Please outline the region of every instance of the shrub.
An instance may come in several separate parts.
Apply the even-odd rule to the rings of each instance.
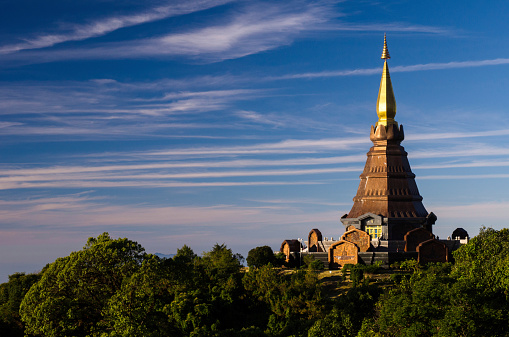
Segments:
[[[406,260],[401,262],[399,267],[401,270],[410,271],[416,271],[420,268],[419,264],[416,260],[412,259],[408,260]]]
[[[314,259],[308,266],[308,269],[315,270],[324,270],[325,268],[325,267],[322,261]]]
[[[353,284],[351,284],[355,287],[363,280],[364,276],[364,270],[363,266],[357,265],[356,265],[351,269],[350,276],[350,280],[351,280]]]
[[[251,267],[259,268],[268,264],[272,264],[275,265],[277,260],[271,247],[267,246],[262,246],[251,249],[248,254],[246,261],[248,266]]]
[[[342,275],[344,275],[348,272],[352,270],[351,269],[355,266],[352,264],[346,264],[342,267],[341,271]]]
[[[401,274],[392,274],[390,277],[391,281],[397,284],[401,283],[402,279],[403,279],[403,275]]]

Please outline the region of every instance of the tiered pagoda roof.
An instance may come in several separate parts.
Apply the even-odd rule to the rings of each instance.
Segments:
[[[387,61],[390,57],[387,47],[386,37],[384,35],[384,46],[382,56],[384,60],[384,65],[377,102],[377,109],[378,121],[375,126],[371,126],[370,138],[373,144],[367,155],[367,160],[363,172],[360,176],[360,183],[356,195],[353,199],[354,203],[349,213],[343,217],[342,221],[347,228],[354,222],[348,220],[357,219],[368,213],[374,214],[383,217],[385,222],[394,228],[393,233],[388,233],[389,238],[399,239],[410,227],[424,227],[431,232],[431,226],[437,218],[433,214],[428,213],[424,206],[415,181],[415,176],[411,170],[406,151],[400,144],[404,139],[403,126],[398,124],[395,120],[396,110],[396,102],[393,90]],[[396,224],[404,225],[398,230]]]

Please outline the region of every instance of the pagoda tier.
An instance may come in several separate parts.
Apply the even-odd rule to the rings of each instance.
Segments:
[[[404,137],[403,128],[393,124],[387,127],[382,125],[371,127],[370,139],[373,141],[374,145],[367,154],[367,160],[363,172],[360,176],[361,181],[356,195],[353,200],[354,204],[347,218],[355,218],[367,213],[372,213],[380,215],[386,218],[425,218],[428,214],[422,203],[422,198],[419,193],[416,183],[407,158],[407,153],[400,144]]]
[[[373,146],[367,154],[367,160],[363,172],[360,176],[360,183],[356,195],[353,199],[354,203],[349,213],[344,215],[341,219],[347,230],[355,228],[368,232],[373,239],[402,240],[404,235],[411,229],[423,227],[432,233],[432,226],[436,220],[436,216],[432,213],[428,213],[424,206],[415,181],[415,176],[412,172],[407,157],[407,153],[400,144],[404,139],[403,125],[399,126],[394,118],[396,114],[396,105],[388,68],[387,61],[390,57],[387,48],[386,40],[384,37],[384,50],[382,56],[385,61],[377,102],[377,113],[379,118],[376,126],[372,126],[370,136]]]

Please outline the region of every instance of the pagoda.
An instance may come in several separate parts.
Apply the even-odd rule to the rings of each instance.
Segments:
[[[360,178],[360,183],[356,195],[353,199],[354,203],[349,213],[344,215],[341,220],[347,231],[355,229],[366,232],[371,238],[372,243],[378,242],[375,247],[384,247],[388,250],[395,250],[398,246],[397,241],[403,241],[406,233],[417,228],[423,228],[432,233],[432,226],[438,218],[432,213],[428,213],[424,206],[415,181],[415,174],[412,173],[407,156],[407,153],[401,145],[404,138],[403,126],[398,124],[395,119],[396,111],[396,103],[389,72],[387,61],[390,57],[385,36],[384,34],[384,45],[381,57],[384,61],[383,71],[378,96],[376,109],[378,117],[378,121],[375,126],[371,126],[370,138],[373,144],[367,155],[366,163]]]

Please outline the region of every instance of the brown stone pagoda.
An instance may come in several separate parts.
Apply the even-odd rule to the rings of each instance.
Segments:
[[[404,148],[400,145],[404,138],[403,126],[395,122],[396,104],[387,62],[390,57],[387,47],[385,35],[382,57],[385,61],[377,101],[377,109],[378,121],[375,126],[371,126],[370,138],[374,145],[367,154],[367,160],[363,172],[360,176],[360,182],[357,193],[353,199],[354,203],[349,213],[344,215],[341,220],[347,231],[355,228],[367,232],[373,240],[386,242],[382,245],[391,251],[390,241],[394,241],[393,250],[398,246],[396,241],[404,240],[404,235],[411,230],[417,228],[423,228],[432,233],[432,226],[436,220],[436,216],[432,213],[428,213],[423,205],[415,180],[415,176],[412,172]]]

